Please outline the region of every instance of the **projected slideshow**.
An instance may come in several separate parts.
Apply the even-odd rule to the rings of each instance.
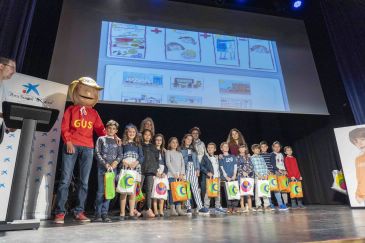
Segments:
[[[216,34],[147,26],[112,22],[102,22],[99,56],[98,73],[98,83],[104,87],[102,101],[145,105],[206,108],[215,109],[250,110],[281,111],[289,111],[285,87],[276,45],[274,41]]]

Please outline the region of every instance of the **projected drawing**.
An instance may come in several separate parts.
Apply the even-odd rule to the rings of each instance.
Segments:
[[[216,34],[212,37],[214,37],[215,63],[218,65],[239,66],[239,58],[238,53],[237,42],[236,37],[221,35]]]
[[[221,99],[221,108],[229,108],[246,109],[251,109],[252,107],[252,100],[246,99],[235,99],[223,97]]]
[[[161,104],[162,102],[162,97],[158,95],[140,94],[127,93],[123,94],[122,92],[122,102],[131,103],[136,103],[155,104]]]
[[[188,96],[170,95],[172,96],[168,96],[167,102],[170,104],[174,104],[191,105],[198,105],[202,104],[202,97],[192,96]]]
[[[196,62],[201,63],[201,54],[199,37],[199,33],[197,32],[188,31],[172,29],[166,29],[165,36],[165,51],[166,59],[169,60],[188,62]]]
[[[151,87],[162,88],[163,86],[163,76],[158,74],[143,73],[133,72],[123,72],[123,85],[130,86],[140,86]]]
[[[204,81],[200,79],[189,78],[185,77],[172,77],[170,84],[171,89],[192,89],[196,90],[199,89],[203,89],[204,85]]]
[[[249,39],[249,67],[252,69],[271,70],[275,70],[273,55],[271,46],[271,42],[267,40]]]
[[[248,81],[244,81],[226,80],[220,79],[219,82],[219,92],[225,94],[231,94],[250,95],[251,93],[251,87],[249,82]]]
[[[125,24],[112,22],[109,26],[109,32],[108,41],[109,45],[108,56],[113,57],[126,58],[141,59],[145,59],[146,45],[146,27],[139,25]]]

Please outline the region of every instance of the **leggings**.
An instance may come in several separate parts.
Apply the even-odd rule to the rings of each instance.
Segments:
[[[200,191],[199,188],[198,178],[196,175],[196,174],[193,162],[188,162],[186,166],[186,178],[188,182],[190,182],[191,189],[192,195],[194,198],[198,210],[200,210],[202,208],[203,208]],[[191,209],[192,205],[190,204],[192,204],[190,200],[189,199],[186,203],[187,209]]]
[[[143,184],[146,195],[146,203],[144,207],[147,211],[148,210],[152,208],[152,200],[151,198],[152,192],[154,181],[154,175],[145,175],[144,179],[144,183]]]

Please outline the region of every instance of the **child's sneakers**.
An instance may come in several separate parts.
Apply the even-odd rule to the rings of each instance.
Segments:
[[[103,220],[101,216],[99,215],[95,215],[95,216],[92,220],[92,222],[98,223],[96,222],[102,222]]]
[[[266,206],[268,207],[264,207],[264,211],[267,212],[272,211],[270,206]]]
[[[306,208],[302,203],[300,206],[299,204],[299,209],[306,209]]]
[[[57,224],[64,224],[64,222],[65,214],[63,213],[58,213],[60,214],[56,214],[54,219],[54,223]]]
[[[81,212],[79,213],[74,216],[74,219],[75,221],[84,223],[86,222],[90,222],[91,220],[87,217],[86,216],[84,213],[85,212]]]
[[[192,216],[192,209],[187,209],[186,214],[188,216]]]
[[[209,209],[208,209],[204,207],[200,209],[199,208],[198,214],[201,215],[209,215]]]
[[[276,210],[274,205],[270,205],[270,209],[271,211],[275,211]]]
[[[217,208],[215,208],[215,211],[221,213],[226,214],[226,210],[221,207]]]
[[[257,208],[256,206],[256,211],[258,212],[262,212],[263,211],[262,206],[258,206]]]
[[[284,205],[286,204],[283,204],[279,206],[279,211],[288,211],[288,208]]]
[[[102,218],[102,222],[107,223],[109,223],[113,221],[107,216],[109,215],[102,215],[101,218]]]
[[[249,208],[249,210],[248,208],[249,212],[254,212],[258,211],[254,208]]]

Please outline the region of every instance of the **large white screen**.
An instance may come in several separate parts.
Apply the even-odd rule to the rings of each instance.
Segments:
[[[260,111],[311,114],[328,114],[305,27],[304,21],[231,10],[160,0],[158,4],[150,0],[120,0],[116,1],[94,0],[64,0],[62,12],[48,79],[67,84],[81,76],[92,76],[106,89],[102,93],[100,102],[133,105],[178,107],[248,111]]]
[[[274,111],[289,111],[282,72],[275,41],[182,30],[103,21],[102,25],[100,45],[98,76],[98,81],[104,88],[102,100],[106,101],[127,103],[178,106],[187,106],[204,108],[247,109]]]

